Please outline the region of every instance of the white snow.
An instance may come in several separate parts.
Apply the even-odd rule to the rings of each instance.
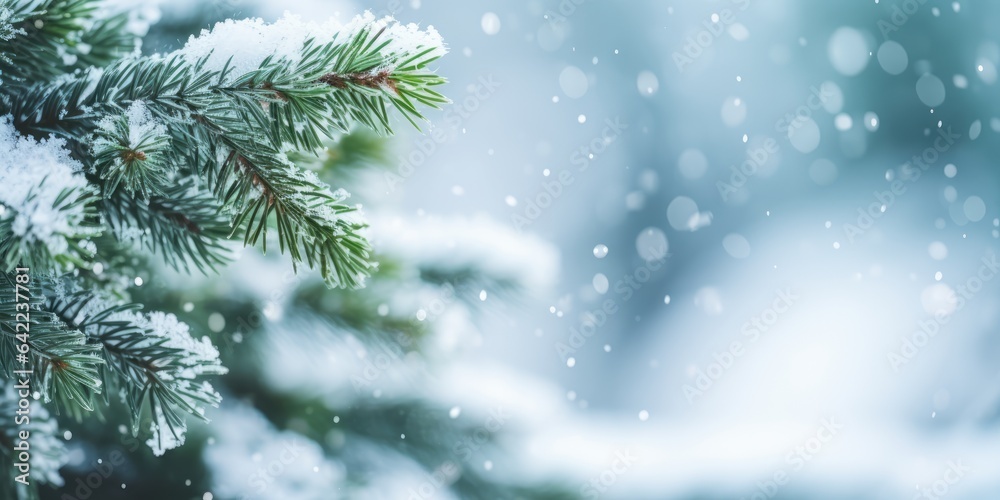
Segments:
[[[94,235],[100,231],[80,227],[84,219],[84,207],[80,205],[70,208],[65,206],[92,190],[82,173],[82,165],[71,157],[65,147],[65,141],[55,138],[38,141],[19,135],[12,125],[10,116],[0,118],[0,183],[4,188],[0,193],[0,203],[5,209],[0,213],[0,217],[14,218],[12,228],[15,235],[28,243],[39,243],[45,246],[52,255],[60,255],[70,250],[66,237]],[[60,200],[67,192],[71,195]]]
[[[0,40],[9,41],[19,34],[24,34],[23,30],[14,27],[12,23],[12,12],[6,8],[0,8]]]
[[[559,252],[552,244],[532,235],[524,235],[485,216],[464,217],[458,216],[445,218],[428,216],[415,219],[411,218],[372,216],[371,221],[372,243],[378,253],[404,257],[420,266],[449,270],[481,269],[483,273],[496,279],[513,281],[531,292],[551,286],[555,281],[559,266]]]
[[[366,11],[364,14],[357,16],[341,30],[339,37],[342,42],[348,39],[363,28],[369,28],[373,33],[385,29],[382,39],[391,41],[382,51],[383,54],[396,56],[413,53],[428,48],[434,48],[434,54],[440,56],[446,53],[447,49],[441,37],[434,27],[429,25],[423,30],[415,23],[404,24],[397,22],[392,16],[387,16],[376,19],[372,13]]]
[[[180,349],[189,353],[189,357],[181,361],[185,365],[191,367],[193,372],[189,378],[194,378],[200,370],[198,367],[208,364],[219,363],[219,351],[211,342],[209,338],[205,336],[198,340],[191,336],[189,326],[181,321],[173,314],[154,311],[144,315],[135,314],[133,322],[138,326],[147,330],[152,337],[167,338],[162,347]]]
[[[191,336],[189,326],[172,314],[154,311],[144,314],[133,311],[121,311],[107,316],[104,321],[119,321],[129,323],[146,331],[146,339],[132,344],[133,349],[155,345],[167,348],[184,350],[184,356],[157,372],[158,378],[183,393],[197,393],[212,398],[222,398],[208,381],[196,380],[201,374],[224,375],[228,370],[220,365],[219,352],[207,336],[198,340]],[[157,408],[150,428],[153,434],[147,443],[157,456],[184,443],[186,424],[170,428],[161,410]],[[112,300],[99,296],[94,298],[81,309],[75,319],[78,323],[115,305]],[[205,409],[198,407],[198,413],[203,414]],[[60,293],[72,292],[74,290],[64,290]],[[92,326],[84,329],[96,328]]]
[[[8,8],[0,7],[0,40],[5,41],[10,41],[18,35],[26,34],[23,29],[15,28],[12,23],[12,13]],[[11,61],[8,55],[1,51],[0,52],[0,61],[10,63]],[[0,70],[0,83],[2,83],[3,76]]]
[[[419,358],[407,355],[408,348],[399,339],[366,332],[367,338],[359,338],[352,332],[311,314],[297,314],[288,316],[269,326],[258,340],[259,353],[265,361],[261,368],[261,376],[266,384],[278,391],[326,399],[336,404],[355,399],[366,399],[375,390],[382,390],[388,398],[414,391],[416,380],[422,380],[422,367]]]
[[[143,101],[134,101],[126,111],[124,115],[127,121],[128,139],[129,147],[134,149],[139,148],[140,144],[156,138],[167,136],[167,128],[153,117],[146,105]],[[113,138],[99,137],[94,142],[95,148],[112,147],[118,146],[113,139],[117,140],[116,127],[119,117],[115,116],[108,116],[97,125],[109,136]]]
[[[146,442],[155,456],[161,456],[168,450],[176,448],[184,444],[187,430],[186,426],[176,426],[171,429],[167,423],[166,417],[158,406],[155,412],[155,419],[150,425],[150,430],[152,435]]]
[[[134,311],[121,311],[107,316],[106,321],[120,321],[129,323],[146,331],[149,340],[147,345],[162,342],[161,346],[187,351],[188,355],[180,361],[181,365],[192,370],[171,370],[175,378],[192,379],[202,371],[198,368],[207,365],[215,365],[219,363],[219,352],[206,335],[197,340],[191,335],[189,326],[177,318],[174,314],[154,311],[145,314]],[[117,302],[98,295],[88,302],[79,312],[74,321],[83,323],[86,319],[116,306]],[[62,290],[63,294],[72,294],[75,290]],[[160,375],[166,375],[167,371],[160,371]]]
[[[106,18],[123,13],[128,13],[128,21],[126,25],[126,31],[138,37],[144,36],[148,33],[150,26],[158,22],[161,17],[160,5],[166,0],[103,0],[96,14],[98,18]]]
[[[275,429],[267,419],[251,407],[241,405],[220,411],[210,430],[215,434],[215,445],[204,447],[203,460],[212,473],[213,491],[222,498],[336,498],[333,492],[340,489],[345,476],[343,463],[327,459],[322,448],[314,441],[295,432]]]
[[[390,41],[382,51],[387,66],[391,66],[395,56],[410,54],[428,47],[434,47],[439,54],[443,54],[446,50],[441,37],[432,26],[422,29],[415,24],[400,24],[390,16],[377,19],[369,11],[344,25],[332,18],[324,22],[303,21],[300,17],[288,13],[274,23],[266,23],[263,19],[229,20],[218,23],[210,30],[203,30],[200,35],[191,37],[187,43],[178,53],[192,62],[208,56],[207,69],[220,70],[229,62],[233,75],[241,75],[258,68],[266,58],[272,56],[276,59],[284,59],[290,66],[300,62],[302,49],[307,40],[312,39],[324,43],[334,40],[344,43],[362,29],[367,28],[374,32],[385,29],[381,39]]]
[[[166,127],[158,122],[154,119],[143,101],[135,101],[130,106],[126,113],[129,127],[129,140],[131,144],[138,144],[143,138],[151,136],[162,136],[166,135]]]

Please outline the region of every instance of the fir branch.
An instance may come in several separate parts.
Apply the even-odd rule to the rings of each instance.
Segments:
[[[197,380],[204,375],[224,375],[228,370],[221,365],[216,348],[204,337],[200,342],[192,338],[186,325],[170,314],[155,312],[144,315],[138,313],[142,306],[137,304],[114,304],[90,292],[77,292],[71,295],[51,298],[49,307],[67,324],[85,333],[90,341],[101,346],[105,362],[101,374],[110,389],[104,392],[105,404],[109,395],[117,389],[130,412],[132,433],[137,435],[144,409],[148,407],[153,421],[153,436],[148,443],[157,454],[183,443],[186,426],[181,411],[207,421],[204,406],[217,407],[222,398],[208,382]]]
[[[140,40],[128,30],[129,13],[122,13],[106,18],[96,19],[91,27],[80,34],[80,42],[75,45],[77,61],[72,70],[94,67],[102,68],[121,58],[137,52]]]
[[[55,401],[77,419],[84,414],[94,410],[93,396],[101,392],[103,383],[97,372],[104,362],[99,356],[99,346],[86,344],[86,337],[77,329],[69,326],[45,308],[45,297],[37,279],[27,284],[30,301],[17,303],[10,293],[0,294],[0,369],[5,377],[12,377],[13,371],[25,368],[15,363],[17,347],[25,339],[29,349],[35,390],[41,393],[45,402]],[[0,289],[14,291],[16,279],[12,273],[0,273]],[[22,320],[29,325],[27,330],[17,326]]]
[[[52,80],[61,75],[91,66],[102,67],[136,49],[136,37],[126,30],[127,16],[123,14],[107,18],[93,18],[99,6],[98,0],[11,0],[9,10],[16,34],[0,44],[0,50],[6,57],[0,59],[0,72],[7,81],[0,91],[10,96],[17,95],[20,84],[26,85]]]
[[[13,65],[13,61],[8,53],[9,47],[5,44],[18,36],[27,34],[18,24],[23,20],[17,13],[11,11],[8,4],[5,2],[0,4],[0,43],[1,50],[0,48],[0,84],[3,80],[3,66]]]
[[[152,194],[163,190],[168,183],[173,172],[172,165],[168,163],[170,140],[165,127],[152,118],[141,100],[132,103],[127,112],[115,117],[110,117],[101,123],[92,146],[92,157],[97,171],[104,183],[105,196],[117,190],[120,185],[127,192],[146,199]]]
[[[237,210],[234,227],[246,227],[243,243],[253,246],[260,240],[266,253],[266,231],[272,214],[281,252],[290,252],[293,263],[304,262],[311,268],[318,268],[329,287],[359,287],[375,265],[370,262],[371,250],[369,242],[360,234],[365,225],[358,217],[349,216],[358,209],[342,203],[347,195],[343,190],[334,193],[311,172],[299,170],[278,153],[227,140],[227,144],[231,149],[219,170],[220,174],[216,179],[216,188],[225,201]]]
[[[378,30],[364,29],[352,41],[341,46],[343,53],[337,59],[330,72],[321,76],[317,81],[337,89],[351,92],[333,92],[331,96],[336,107],[359,112],[351,116],[356,120],[381,133],[390,133],[391,129],[385,109],[387,103],[391,104],[415,127],[420,128],[415,121],[423,118],[415,105],[419,103],[435,109],[449,101],[432,88],[444,84],[447,80],[427,70],[429,66],[441,56],[440,47],[418,45],[409,52],[400,52],[389,49],[393,41],[391,34],[386,34],[386,26],[382,25]]]
[[[190,270],[192,266],[205,274],[229,263],[233,255],[226,242],[232,232],[229,219],[222,214],[222,207],[212,194],[199,187],[195,179],[188,178],[162,190],[160,194],[143,201],[119,191],[102,200],[99,206],[107,224],[121,242],[137,241],[152,253],[160,256],[168,265],[177,270]]]
[[[421,118],[416,103],[435,108],[449,101],[432,89],[446,81],[427,67],[441,55],[440,47],[415,46],[414,52],[389,51],[392,43],[384,27],[373,34],[370,27],[363,27],[347,41],[333,40],[322,44],[310,37],[304,41],[298,61],[293,64],[283,57],[267,56],[256,69],[237,75],[228,63],[214,69],[208,64],[213,54],[197,56],[182,50],[172,54],[122,60],[99,73],[91,72],[55,83],[32,86],[10,107],[18,129],[31,134],[54,133],[81,141],[105,114],[117,114],[135,101],[144,101],[153,113],[177,126],[187,117],[201,124],[203,118],[215,124],[218,132],[262,134],[279,150],[286,142],[299,149],[322,147],[321,137],[332,138],[333,131],[347,132],[355,120],[379,132],[390,132],[387,104],[394,106],[411,122]]]
[[[37,142],[19,137],[7,117],[0,117],[0,191],[0,265],[3,271],[10,270],[17,263],[40,271],[84,266],[84,260],[93,255],[93,244],[88,240],[100,234],[101,230],[93,205],[98,197],[80,171],[82,166],[70,157],[63,141],[54,139]]]
[[[343,204],[322,182],[291,164],[283,153],[286,147],[317,149],[335,130],[347,131],[354,120],[381,132],[389,132],[387,105],[394,105],[411,123],[420,116],[414,103],[436,106],[447,101],[430,88],[445,81],[426,69],[442,52],[438,46],[395,47],[384,21],[370,21],[345,38],[321,43],[307,37],[294,65],[283,57],[266,56],[256,69],[235,76],[229,62],[214,70],[209,55],[198,56],[184,50],[166,57],[151,57],[122,61],[101,73],[32,88],[12,109],[17,128],[33,134],[57,133],[80,141],[103,114],[115,114],[140,101],[169,128],[171,137],[180,143],[197,142],[196,150],[204,151],[206,142],[221,150],[220,160],[206,164],[200,173],[210,180],[220,198],[235,210],[234,232],[244,231],[244,244],[266,243],[265,234],[272,214],[281,252],[288,251],[294,263],[319,269],[329,286],[358,287],[374,267],[368,242],[359,234],[364,224],[343,216],[356,210]],[[121,150],[133,158],[135,148]]]

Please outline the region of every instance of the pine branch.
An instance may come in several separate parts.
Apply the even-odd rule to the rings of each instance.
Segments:
[[[16,364],[17,346],[25,340],[29,347],[34,384],[33,389],[41,393],[45,402],[55,401],[73,416],[79,418],[86,412],[94,411],[93,396],[101,392],[102,382],[97,372],[104,362],[99,356],[99,346],[86,344],[86,336],[77,329],[68,326],[45,308],[45,296],[37,278],[23,286],[28,286],[30,301],[17,304],[13,291],[17,282],[14,273],[0,273],[0,288],[6,292],[0,295],[0,368],[5,378],[13,376],[13,371],[26,368]],[[19,322],[25,322],[29,325],[27,330],[17,326]]]
[[[287,142],[300,149],[322,148],[321,137],[332,138],[332,131],[348,132],[354,120],[380,132],[390,132],[387,104],[392,105],[414,124],[421,116],[415,104],[436,108],[449,101],[432,89],[446,81],[427,68],[443,53],[440,47],[418,45],[406,51],[393,47],[384,24],[371,23],[382,28],[373,34],[372,27],[361,27],[349,40],[320,43],[312,38],[305,39],[298,62],[292,63],[284,57],[266,56],[256,69],[235,75],[229,63],[213,69],[208,63],[213,54],[201,55],[180,51],[164,56],[125,59],[96,74],[92,72],[56,83],[31,86],[10,106],[18,129],[30,134],[54,133],[81,141],[105,114],[117,114],[136,101],[143,101],[157,117],[174,122],[188,118],[203,124],[203,118],[216,126],[215,132],[264,134],[277,149]]]
[[[416,120],[423,119],[415,104],[422,104],[435,109],[449,101],[432,88],[444,84],[445,79],[428,71],[428,66],[440,57],[439,47],[418,47],[412,52],[384,52],[393,41],[385,35],[385,29],[383,25],[376,33],[364,29],[352,43],[343,45],[343,56],[338,58],[331,71],[320,77],[318,81],[341,90],[352,90],[356,92],[335,92],[331,94],[334,100],[334,106],[353,111],[352,118],[379,132],[391,133],[385,107],[387,102],[400,111],[413,126],[419,129]]]
[[[114,193],[120,185],[127,193],[146,199],[152,194],[162,190],[167,186],[174,171],[174,165],[170,164],[170,139],[164,126],[152,118],[142,101],[133,102],[126,112],[118,116],[109,117],[101,123],[92,146],[92,157],[95,168],[102,180],[105,197],[110,193]]]
[[[77,60],[72,70],[94,67],[105,67],[113,62],[138,50],[139,40],[136,36],[128,31],[129,16],[126,12],[106,18],[96,19],[91,27],[80,34],[80,42],[76,46],[76,56]]]
[[[341,203],[343,196],[334,195],[324,183],[288,162],[284,148],[315,149],[336,130],[347,131],[354,120],[381,132],[389,132],[388,104],[394,106],[411,122],[420,117],[416,103],[435,107],[447,101],[431,88],[445,81],[426,69],[441,53],[440,47],[417,45],[404,50],[394,46],[384,22],[369,21],[346,39],[319,43],[313,38],[306,39],[295,65],[283,57],[265,57],[256,69],[235,76],[229,62],[213,70],[209,55],[196,56],[183,50],[166,57],[151,57],[122,61],[98,75],[89,74],[53,84],[33,87],[11,107],[18,129],[33,134],[55,133],[79,141],[85,138],[88,130],[106,114],[116,115],[139,102],[168,127],[172,141],[179,145],[195,143],[195,150],[204,151],[207,144],[220,151],[218,160],[205,164],[199,172],[213,184],[217,196],[234,210],[234,233],[243,230],[245,245],[266,244],[265,234],[272,214],[281,252],[288,251],[294,262],[318,268],[329,286],[358,287],[374,267],[368,242],[359,234],[364,224],[343,216],[355,210]],[[127,156],[136,165],[133,188],[144,189],[142,170],[133,146],[107,150],[104,161],[116,154],[123,165]]]
[[[269,220],[274,219],[281,253],[288,251],[294,263],[304,262],[311,268],[318,268],[329,287],[359,287],[375,265],[370,262],[371,250],[369,243],[360,233],[365,226],[358,217],[348,217],[357,208],[342,204],[347,195],[342,190],[334,193],[311,172],[299,170],[276,152],[226,139],[230,152],[220,168],[220,175],[216,179],[216,189],[225,202],[237,210],[234,227],[246,227],[244,244],[254,246],[260,240],[266,253],[266,234]]]
[[[386,26],[374,24],[363,28],[346,42],[336,39],[326,44],[319,44],[312,39],[306,41],[301,60],[292,71],[281,71],[289,66],[287,61],[266,59],[257,71],[250,72],[235,80],[224,90],[237,99],[267,100],[274,129],[269,133],[276,147],[285,142],[306,150],[320,148],[331,127],[342,132],[348,132],[355,121],[381,133],[391,133],[387,105],[393,106],[417,128],[416,120],[422,119],[415,102],[435,109],[449,101],[432,88],[445,83],[445,79],[428,71],[428,66],[440,56],[440,47],[415,47],[413,52],[400,53],[387,50],[393,41],[386,34]],[[300,127],[301,123],[311,123],[312,127]],[[259,116],[251,122],[261,122]]]
[[[70,157],[63,141],[54,139],[37,142],[17,136],[7,117],[0,117],[0,156],[5,162],[0,172],[0,244],[0,271],[10,270],[17,264],[39,271],[85,267],[85,260],[92,256],[94,247],[89,239],[100,234],[101,230],[93,205],[97,198],[95,190],[90,187],[81,172],[81,165]]]
[[[99,204],[106,222],[120,241],[138,241],[152,253],[160,256],[168,265],[177,270],[189,270],[192,265],[202,273],[206,273],[230,262],[232,253],[225,242],[232,232],[229,219],[221,213],[222,207],[212,194],[199,187],[194,179],[189,178],[179,182],[146,201],[139,200],[120,191],[113,194]]]
[[[18,34],[0,43],[0,50],[6,57],[0,59],[0,73],[6,81],[0,92],[12,96],[18,95],[18,84],[30,84],[47,81],[82,68],[94,66],[102,67],[136,49],[136,37],[125,30],[127,15],[95,19],[94,15],[100,4],[95,0],[10,0],[8,9],[11,23]]]
[[[19,25],[23,20],[21,16],[11,10],[5,1],[5,3],[0,3],[0,43],[1,50],[0,48],[0,84],[3,80],[2,67],[13,65],[13,60],[8,52],[9,48],[6,44],[18,36],[27,34]]]
[[[87,239],[99,233],[99,228],[91,203],[97,200],[92,194],[68,190],[63,190],[52,207],[58,211],[70,211],[82,207],[83,213],[79,225],[68,232],[57,235],[65,242],[57,250],[42,241],[24,237],[17,225],[19,221],[19,213],[0,202],[0,271],[8,271],[19,263],[24,266],[41,270],[61,269],[85,265],[84,260],[93,254]]]
[[[102,347],[105,364],[100,372],[109,389],[103,393],[106,404],[111,393],[120,393],[130,413],[133,436],[138,433],[144,410],[148,406],[153,422],[151,440],[147,442],[157,455],[183,443],[186,425],[181,412],[188,413],[206,421],[204,406],[217,407],[222,398],[208,382],[197,380],[203,375],[224,375],[228,370],[221,365],[216,348],[205,337],[199,342],[190,336],[187,326],[172,315],[156,312],[144,315],[138,313],[142,306],[137,304],[113,304],[91,292],[77,292],[71,295],[51,299],[49,307],[67,324],[85,333],[90,341]]]

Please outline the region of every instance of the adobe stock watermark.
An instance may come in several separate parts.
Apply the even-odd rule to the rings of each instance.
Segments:
[[[775,497],[779,492],[781,487],[790,481],[793,473],[801,470],[827,446],[843,429],[844,425],[837,422],[835,417],[830,417],[822,420],[815,434],[786,454],[785,461],[790,468],[781,468],[775,471],[771,476],[764,480],[756,482],[757,490],[748,497],[744,495],[740,500],[765,500]]]
[[[931,483],[930,487],[921,489],[918,485],[918,492],[913,496],[913,500],[918,500],[922,499],[931,500],[937,500],[945,497],[951,492],[952,488],[956,485],[969,473],[973,471],[973,468],[962,464],[961,460],[948,461],[948,467],[944,472],[940,478]]]
[[[361,394],[366,393],[393,365],[404,362],[407,354],[406,349],[410,347],[412,343],[410,337],[403,333],[396,333],[396,341],[387,341],[376,343],[373,349],[363,351],[359,356],[362,362],[361,374],[355,373],[350,376],[351,383],[356,393]]]
[[[741,335],[747,339],[747,344],[737,340],[732,341],[727,348],[720,352],[713,352],[711,361],[706,366],[704,372],[700,367],[695,366],[693,375],[693,385],[690,383],[682,385],[681,389],[690,406],[694,404],[696,399],[703,397],[714,385],[719,380],[732,369],[736,361],[746,354],[745,347],[758,341],[764,333],[776,324],[780,316],[788,311],[794,303],[801,298],[790,289],[777,289],[771,305],[743,324],[740,331]]]
[[[439,151],[440,147],[449,141],[449,135],[445,133],[443,129],[435,127],[425,135],[419,135],[413,142],[413,146],[409,152],[398,157],[398,165],[394,171],[387,171],[384,176],[389,193],[393,192]],[[452,129],[460,132],[466,121],[476,114],[483,104],[493,96],[502,85],[491,74],[481,76],[477,79],[477,83],[471,85],[465,97],[452,103],[444,112],[442,118]]]
[[[898,31],[910,20],[910,18],[918,12],[922,6],[926,4],[928,0],[903,0],[891,6],[891,13],[887,19],[880,19],[877,23],[877,27],[882,35],[883,41],[888,41],[890,33]]]
[[[835,86],[827,83],[822,83],[818,87],[814,85],[810,87],[810,94],[806,99],[804,104],[800,105],[792,112],[787,113],[775,123],[774,130],[788,139],[790,139],[794,132],[804,126],[808,121],[812,119],[813,113],[823,109],[836,95]]]
[[[655,272],[662,268],[665,258],[655,260],[647,261],[616,282],[612,288],[617,295],[617,298],[607,298],[602,301],[601,307],[585,312],[578,328],[570,327],[570,333],[566,342],[557,341],[553,344],[557,355],[570,367],[576,366],[574,356],[598,331],[608,320],[620,310],[621,305],[629,301],[651,278]],[[665,255],[667,248],[651,250],[652,255]]]
[[[270,485],[280,478],[288,467],[292,465],[302,454],[305,448],[305,441],[295,438],[295,439],[283,439],[284,446],[278,455],[252,472],[248,478],[248,483],[254,490],[256,495],[261,495],[266,492]],[[243,499],[247,500],[255,496],[244,496]]]
[[[491,440],[492,435],[498,433],[510,419],[511,415],[505,411],[504,407],[499,406],[492,410],[484,424],[478,427],[472,432],[470,436],[466,436],[455,443],[452,448],[452,452],[462,461],[469,462],[473,457],[474,453],[481,449],[483,446]]]
[[[542,189],[525,201],[523,210],[511,215],[511,221],[514,227],[518,232],[522,232],[525,227],[534,223],[553,202],[562,196],[566,189],[576,181],[573,171],[569,169],[565,169],[558,172],[554,178],[550,177],[542,182]],[[586,172],[597,157],[605,152],[609,146],[615,143],[629,127],[618,116],[614,119],[605,119],[605,126],[599,135],[584,145],[574,150],[569,159],[571,165],[575,165],[577,174]]]
[[[409,495],[405,500],[422,500],[436,498],[436,493],[439,489],[449,487],[461,476],[461,468],[458,464],[451,460],[446,460],[432,471],[426,474],[420,484],[409,490]]]
[[[674,51],[671,57],[679,72],[682,72],[697,59],[725,32],[727,28],[736,22],[736,16],[733,10],[726,7],[702,21],[702,29],[685,40],[680,51]],[[731,4],[738,7],[739,11],[744,11],[750,6],[750,0],[730,0]]]
[[[781,150],[777,143],[773,138],[768,137],[764,141],[762,146],[747,151],[747,159],[738,167],[735,165],[731,166],[731,174],[728,180],[730,182],[717,181],[716,186],[723,201],[728,201],[730,195],[736,193],[747,183],[748,179],[756,175],[760,167],[766,163],[772,156]]]
[[[94,460],[91,464],[91,471],[81,477],[77,477],[74,485],[65,487],[73,487],[72,494],[65,493],[60,496],[60,500],[85,500],[96,499],[96,494],[114,474],[114,471],[126,463],[125,454],[119,450],[113,450],[109,453],[107,461],[102,458]],[[121,434],[119,440],[129,453],[134,453],[140,446],[140,441],[126,432]]]
[[[744,187],[750,178],[756,175],[764,164],[782,149],[774,138],[766,137],[761,146],[748,150],[746,160],[738,166],[731,166],[731,172],[727,182],[720,180],[716,182],[716,187],[723,201],[728,201],[730,196]],[[813,114],[823,108],[836,94],[833,86],[825,84],[811,86],[809,95],[803,104],[776,120],[774,127],[775,132],[789,141],[796,131],[800,130],[812,118]]]
[[[874,201],[866,207],[857,207],[858,216],[855,224],[843,223],[843,230],[848,242],[853,243],[876,223],[908,189],[902,179],[894,179],[886,191],[874,191]],[[938,136],[934,141],[932,145],[924,149],[921,154],[912,156],[911,160],[900,166],[901,177],[914,184],[942,155],[950,150],[961,137],[959,133],[953,132],[950,126],[946,128],[937,128]]]
[[[414,339],[401,331],[389,334],[371,348],[361,351],[358,355],[362,362],[360,372],[350,375],[350,381],[357,394],[364,394],[387,372],[395,365],[406,363],[407,356],[414,346]],[[477,302],[481,301],[481,289],[468,283],[453,284],[445,281],[437,289],[438,293],[420,307],[408,318],[412,324],[431,322],[445,314],[449,308],[464,297]],[[379,306],[378,314],[389,315],[388,306]]]
[[[567,23],[569,18],[576,14],[580,6],[587,2],[587,0],[560,0],[555,11],[551,10],[547,10],[544,14],[544,18],[554,27],[559,27],[563,26]]]
[[[984,285],[995,277],[1000,269],[1000,265],[994,253],[981,259],[982,264],[975,275],[970,277],[963,283],[955,287],[956,293],[951,293],[948,302],[954,303],[954,307],[951,311],[943,310],[936,311],[932,319],[917,321],[918,329],[909,335],[901,338],[901,345],[898,351],[890,351],[887,355],[887,360],[894,372],[898,372],[901,366],[907,364],[917,356],[943,328],[950,320],[953,315],[964,308],[982,289]]]
[[[237,345],[241,344],[246,340],[246,336],[260,331],[265,323],[265,319],[270,320],[280,319],[283,301],[292,293],[306,280],[306,274],[289,271],[283,274],[281,282],[272,287],[262,307],[256,307],[248,314],[237,317],[235,322],[236,328],[234,332],[227,334],[223,331],[218,335],[221,342],[219,346],[220,352],[229,355],[234,353]]]
[[[218,17],[224,18],[228,18],[239,12],[244,6],[244,0],[215,0],[205,3],[212,8],[210,13]]]
[[[418,323],[430,321],[444,314],[452,304],[464,297],[468,300],[482,301],[482,289],[470,283],[460,282],[457,287],[450,282],[444,282],[439,287],[439,293],[432,299],[419,308],[413,316],[412,319]]]
[[[387,16],[391,16],[395,17],[399,15],[399,13],[405,10],[405,6],[401,0],[389,0],[384,7],[373,14],[376,19],[380,19]]]
[[[107,461],[100,459],[95,460],[92,464],[92,471],[87,474],[83,477],[76,478],[76,484],[72,495],[68,494],[62,494],[59,500],[88,500],[104,485],[105,481],[109,480],[113,474],[115,470],[125,464],[125,456],[120,450],[115,450],[110,453]]]
[[[581,495],[585,498],[595,500],[599,498],[618,482],[619,478],[627,473],[637,460],[628,449],[621,451],[616,451],[610,466],[602,471],[597,475],[590,478],[588,482],[581,486],[580,491]]]
[[[493,435],[497,433],[504,427],[511,417],[502,406],[498,406],[491,411],[483,425],[476,427],[470,435],[456,441],[451,450],[457,460],[447,459],[433,471],[427,475],[416,487],[410,489],[405,500],[421,500],[438,498],[436,494],[439,489],[448,487],[461,476],[463,462],[470,462],[476,453],[483,447],[492,440]]]

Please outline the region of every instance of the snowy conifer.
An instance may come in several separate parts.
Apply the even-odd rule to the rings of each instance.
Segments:
[[[221,399],[211,380],[227,373],[217,348],[201,328],[186,324],[173,313],[146,310],[134,291],[141,284],[135,271],[158,261],[179,272],[213,275],[232,262],[241,245],[267,251],[269,237],[300,273],[305,267],[318,273],[328,288],[361,288],[377,267],[359,208],[294,159],[314,155],[359,127],[390,135],[395,114],[416,125],[423,110],[448,102],[433,88],[445,82],[429,66],[447,51],[436,31],[365,14],[345,24],[307,22],[290,15],[270,25],[260,20],[227,21],[203,31],[174,52],[143,55],[134,15],[113,12],[100,0],[1,0],[0,5],[0,299],[0,364],[3,374],[0,407],[13,409],[18,403],[14,370],[31,371],[32,481],[14,481],[12,444],[21,428],[6,410],[0,422],[5,473],[11,472],[4,497],[35,498],[38,484],[61,485],[58,470],[67,460],[58,424],[112,416],[122,404],[129,418],[123,423],[129,435],[146,442],[157,456],[184,443],[190,418],[208,420]],[[26,343],[30,358],[21,363],[16,356]]]

